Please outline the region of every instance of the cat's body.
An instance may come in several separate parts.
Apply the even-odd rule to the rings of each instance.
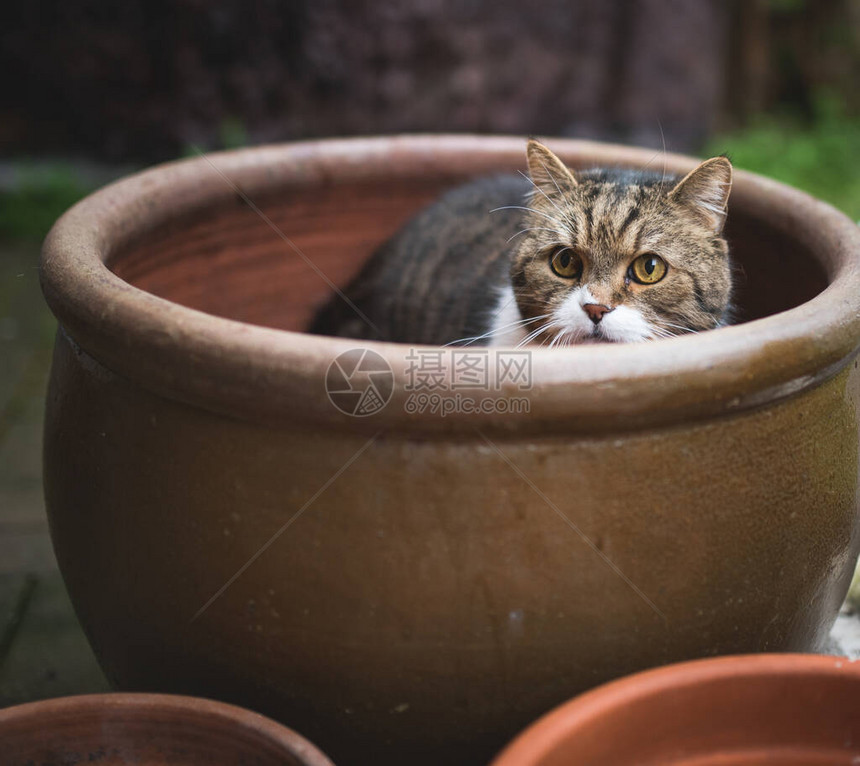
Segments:
[[[335,297],[318,317],[312,330],[327,334],[421,344],[443,344],[463,338],[484,335],[490,328],[504,293],[510,294],[510,265],[518,243],[512,239],[521,228],[522,210],[501,208],[523,205],[531,183],[521,176],[498,176],[481,179],[450,191],[420,213],[377,251],[357,278],[344,291],[359,310],[374,322],[373,328],[343,299]]]
[[[720,235],[731,176],[730,164],[721,157],[703,164],[680,183],[659,173],[601,170],[572,174],[545,146],[529,142],[530,178],[511,175],[480,179],[450,191],[411,220],[375,253],[356,279],[318,313],[310,330],[315,333],[427,345],[459,344],[516,346],[527,342],[556,345],[600,341],[635,341],[716,327],[727,321],[730,281],[727,245]]]

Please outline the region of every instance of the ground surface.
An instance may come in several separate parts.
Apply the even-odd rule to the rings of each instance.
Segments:
[[[37,246],[0,246],[0,707],[49,697],[104,691],[109,689],[77,620],[64,587],[50,543],[41,489],[41,436],[43,404],[55,324],[41,299],[37,274]],[[839,618],[831,636],[830,652],[860,658],[860,617],[846,613]]]
[[[37,699],[72,694],[105,691],[109,689],[71,607],[51,546],[41,490],[41,435],[43,404],[53,338],[53,322],[42,301],[37,274],[37,246],[0,247],[0,706]]]

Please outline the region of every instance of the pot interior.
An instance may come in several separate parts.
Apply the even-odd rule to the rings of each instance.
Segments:
[[[233,203],[182,216],[133,237],[133,243],[111,254],[108,265],[115,274],[132,285],[170,301],[214,315],[263,326],[296,331],[305,330],[316,309],[327,300],[332,290],[319,272],[341,288],[354,276],[372,252],[418,209],[463,179],[449,175],[320,183],[316,188],[305,186],[254,197],[253,204],[269,218],[271,225],[237,194]],[[824,268],[812,252],[769,221],[752,215],[739,202],[730,208],[726,231],[735,266],[737,321],[745,322],[796,307],[820,293],[829,283]]]
[[[4,766],[95,763],[105,766],[121,766],[125,764],[187,766],[229,766],[248,763],[258,766],[334,766],[323,754],[293,731],[247,711],[204,700],[160,695],[134,694],[107,694],[54,699],[8,708],[0,713],[0,740]]]

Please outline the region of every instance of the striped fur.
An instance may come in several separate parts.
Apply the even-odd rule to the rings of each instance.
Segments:
[[[725,158],[710,159],[681,180],[646,171],[603,169],[573,173],[543,145],[531,140],[528,147],[529,178],[513,176],[483,178],[450,191],[411,220],[373,255],[363,270],[344,291],[349,303],[337,295],[317,313],[310,332],[418,344],[500,345],[638,341],[715,328],[728,321],[731,286],[728,246],[721,235],[731,181],[731,166]],[[631,278],[630,265],[640,254],[657,254],[668,265],[665,277],[655,284],[640,284]],[[565,247],[582,259],[583,271],[579,278],[560,278],[550,267],[552,254]],[[596,321],[585,306],[599,305],[607,312]]]

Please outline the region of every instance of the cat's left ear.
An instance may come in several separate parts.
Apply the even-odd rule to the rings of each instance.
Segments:
[[[726,157],[719,156],[708,160],[702,163],[679,182],[669,194],[669,198],[693,209],[702,217],[714,234],[720,234],[726,218],[728,200],[732,184],[732,165]]]
[[[536,187],[548,196],[561,193],[565,190],[577,186],[578,182],[573,174],[556,155],[545,146],[534,139],[530,139],[527,148],[527,157],[529,174]]]

